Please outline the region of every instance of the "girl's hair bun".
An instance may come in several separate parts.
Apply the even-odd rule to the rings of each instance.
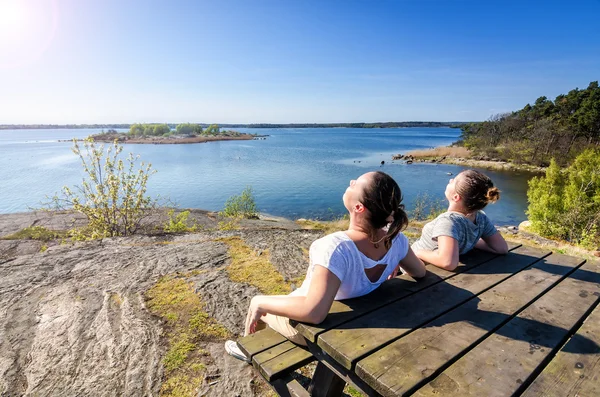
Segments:
[[[496,187],[493,187],[489,188],[486,194],[486,198],[488,203],[493,203],[499,200],[500,198],[500,190]]]

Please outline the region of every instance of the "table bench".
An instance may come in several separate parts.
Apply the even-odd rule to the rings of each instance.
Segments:
[[[595,396],[600,394],[600,262],[583,260],[536,248],[512,245],[509,254],[502,256],[476,250],[462,257],[460,266],[452,273],[429,265],[426,277],[416,281],[404,275],[388,281],[371,294],[363,297],[334,303],[325,321],[317,325],[295,323],[295,328],[308,340],[308,350],[295,346],[269,329],[241,340],[242,349],[252,357],[254,366],[280,395],[341,395],[344,384],[349,383],[366,395],[473,396],[539,395],[564,396]],[[290,377],[291,372],[315,359],[319,361],[308,392]]]

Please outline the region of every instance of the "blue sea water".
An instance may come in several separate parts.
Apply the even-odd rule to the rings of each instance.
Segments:
[[[451,165],[418,163],[410,165],[391,161],[391,155],[412,150],[447,145],[457,140],[459,129],[440,128],[355,129],[347,128],[307,128],[303,129],[236,129],[240,131],[269,135],[266,140],[212,142],[199,144],[171,145],[125,145],[124,151],[140,155],[142,161],[149,162],[158,172],[149,179],[149,194],[167,197],[181,207],[220,210],[230,195],[239,194],[247,185],[252,187],[260,212],[290,218],[310,218],[329,219],[345,213],[341,198],[350,180],[368,171],[381,170],[393,176],[403,190],[405,205],[410,211],[418,194],[425,193],[442,201],[449,173],[456,174],[465,167]],[[56,129],[52,130],[0,130],[0,213],[23,212],[39,206],[46,196],[59,191],[63,185],[72,186],[80,184],[83,176],[78,158],[71,152],[72,143],[58,141],[73,138],[82,138],[101,131],[90,129]],[[501,172],[485,171],[503,191],[502,198],[497,204],[490,206],[485,210],[496,224],[515,224],[525,219],[527,181],[533,174],[521,172]]]

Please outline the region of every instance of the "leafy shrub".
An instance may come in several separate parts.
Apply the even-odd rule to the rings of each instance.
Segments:
[[[199,227],[194,223],[192,226],[188,225],[188,219],[190,212],[188,211],[183,211],[176,215],[175,214],[175,210],[172,209],[168,211],[169,219],[164,226],[164,231],[168,233],[178,233],[191,232],[196,231]]]
[[[72,209],[85,215],[89,222],[86,228],[72,231],[73,239],[90,239],[114,236],[125,236],[133,234],[142,226],[145,218],[150,215],[151,210],[156,209],[158,205],[157,201],[146,195],[148,177],[155,173],[150,164],[141,163],[137,168],[136,163],[139,157],[131,154],[124,160],[118,157],[124,148],[116,141],[105,150],[103,145],[96,145],[93,139],[89,138],[83,141],[83,149],[75,139],[72,150],[80,159],[85,174],[81,185],[74,188],[64,187],[61,192],[50,198],[50,202],[46,204],[46,209]]]
[[[576,157],[572,165],[562,171],[553,159],[544,176],[533,178],[529,183],[528,198],[529,204],[527,212],[533,230],[546,237],[562,239],[590,248],[596,248],[600,242],[600,148],[586,150]]]
[[[224,209],[219,214],[226,217],[252,219],[258,218],[258,211],[252,189],[249,185],[242,192],[239,196],[235,195],[231,197],[226,201]]]

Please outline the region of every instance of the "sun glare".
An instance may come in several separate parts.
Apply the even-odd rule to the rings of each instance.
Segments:
[[[57,22],[57,8],[55,0],[0,0],[0,67],[10,68],[29,63],[39,58],[48,47],[54,36]]]

